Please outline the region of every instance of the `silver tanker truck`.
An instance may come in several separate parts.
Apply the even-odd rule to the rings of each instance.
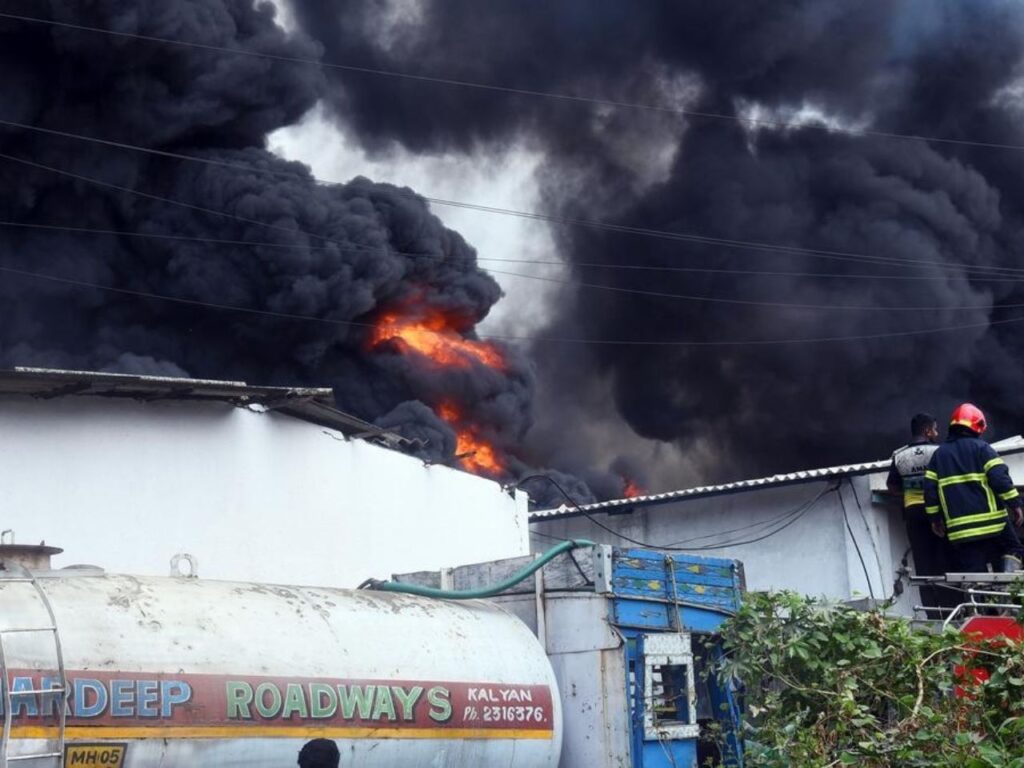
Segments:
[[[345,768],[689,768],[709,754],[700,747],[701,725],[716,719],[732,734],[739,714],[733,692],[699,675],[708,650],[693,645],[693,633],[710,633],[738,606],[742,575],[738,563],[641,550],[568,546],[542,570],[529,560],[481,564],[436,574],[418,574],[356,590],[209,581],[190,576],[148,577],[113,575],[89,566],[50,570],[47,548],[0,546],[0,702],[3,720],[0,766],[144,768],[286,768],[310,738],[336,740]],[[465,600],[486,581],[518,570],[529,573],[492,600]],[[739,743],[734,739],[719,758],[724,765],[740,765]]]

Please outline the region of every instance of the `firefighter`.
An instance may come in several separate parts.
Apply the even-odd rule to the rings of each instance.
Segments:
[[[894,452],[887,482],[888,489],[901,497],[904,521],[913,558],[915,573],[920,576],[938,576],[947,572],[950,558],[946,541],[933,535],[930,518],[925,512],[924,489],[925,472],[933,453],[938,449],[939,437],[937,420],[929,414],[919,413],[911,419],[911,441]],[[923,585],[919,590],[924,606],[953,607],[959,602],[951,591]]]
[[[979,438],[987,426],[983,412],[969,402],[957,407],[952,414],[947,440],[935,451],[926,470],[924,483],[925,511],[931,518],[935,533],[946,538],[950,545],[955,565],[960,572],[973,573],[986,572],[990,563],[994,570],[1019,571],[1024,552],[1014,527],[1024,523],[1022,500],[1004,462],[989,444]]]

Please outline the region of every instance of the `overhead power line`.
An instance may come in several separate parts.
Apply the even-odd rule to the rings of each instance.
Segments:
[[[949,306],[900,306],[809,304],[677,294],[579,282],[574,284],[593,289],[598,289],[627,294],[738,306],[758,306],[794,310],[833,311],[937,311],[990,310],[991,306],[979,305]],[[188,203],[138,190],[0,152],[0,158],[95,185],[173,206],[287,232],[292,235],[301,234],[346,248],[351,246],[347,243],[300,229],[274,224],[256,219]],[[572,284],[571,281],[534,275],[528,276],[491,269],[494,273],[511,275],[560,284]],[[1024,308],[1024,304],[1000,305],[1000,309],[1011,309]]]
[[[0,13],[1,18],[166,45],[178,46],[242,56],[318,67],[326,69],[436,84],[460,88],[495,92],[504,94],[644,111],[711,120],[735,122],[758,128],[781,130],[806,129],[857,136],[867,136],[908,141],[1011,150],[1024,150],[1024,145],[981,141],[868,129],[845,128],[816,123],[775,120],[689,109],[672,105],[636,102],[516,87],[394,70],[324,61],[317,59],[241,49],[97,27],[10,13]]]
[[[477,256],[476,261],[481,262],[596,269],[677,273],[720,274],[741,277],[772,277],[861,280],[930,281],[945,281],[965,273],[961,272],[939,275],[892,275],[860,273],[835,273],[668,266],[627,264],[614,262],[584,262],[553,259],[523,259]],[[432,254],[410,252],[373,246],[313,245],[309,244],[230,239],[85,227],[4,220],[0,220],[0,227],[17,228],[86,235],[109,236],[188,242],[204,244],[255,247],[286,250],[319,251],[328,250],[375,253],[444,261],[445,257]],[[1009,283],[1024,282],[1024,277],[997,276],[993,277],[968,274],[972,282],[986,282]],[[535,276],[503,271],[505,275],[528,278]]]
[[[982,329],[1024,321],[1023,315],[986,322],[885,333],[806,338],[720,341],[642,340],[623,340],[542,336],[524,336],[493,334],[479,334],[476,338],[489,341],[613,346],[670,348],[699,347],[752,347],[874,340],[920,336],[965,330]],[[296,313],[290,313],[172,296],[165,294],[124,288],[10,267],[0,267],[0,273],[125,295],[211,309],[292,320],[313,322],[336,326],[371,328],[377,327],[373,322],[334,319]]]
[[[568,226],[588,228],[666,240],[792,255],[805,255],[819,258],[897,267],[915,267],[924,266],[934,269],[961,269],[984,274],[1024,276],[1024,270],[1019,269],[955,262],[937,262],[933,260],[878,256],[870,254],[716,237],[696,234],[622,225],[598,220],[580,219],[536,212],[511,209],[419,195],[401,190],[396,191],[415,199],[423,199],[435,204]],[[266,168],[148,147],[0,119],[0,125],[163,157],[230,169],[241,172],[269,175],[281,178],[309,182],[311,177],[288,171]],[[320,180],[324,185],[343,186],[341,182]]]
[[[720,274],[741,277],[775,277],[854,280],[945,281],[964,273],[960,272],[940,275],[897,275],[858,273],[835,273],[668,266],[628,264],[613,262],[586,262],[551,259],[523,259],[477,256],[477,262],[549,266],[575,269],[580,268],[675,273]],[[230,239],[85,227],[4,220],[0,220],[0,227],[18,228],[85,235],[110,236],[187,242],[203,244],[309,251],[365,252],[444,261],[445,257],[432,254],[410,252],[373,246],[314,245],[301,243]],[[991,277],[968,274],[972,282],[986,282],[1009,283],[1024,282],[1024,277],[997,276]],[[527,278],[535,276],[503,271],[505,275]]]

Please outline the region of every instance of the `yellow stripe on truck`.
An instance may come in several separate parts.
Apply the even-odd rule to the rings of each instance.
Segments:
[[[146,727],[68,726],[64,738],[69,742],[80,739],[124,740],[151,739],[227,739],[282,738],[306,739],[313,738],[354,739],[422,739],[445,740],[478,739],[525,739],[548,740],[553,738],[553,730],[476,728],[380,728],[293,726],[180,726]],[[55,739],[57,729],[45,726],[18,726],[11,729],[11,739]]]

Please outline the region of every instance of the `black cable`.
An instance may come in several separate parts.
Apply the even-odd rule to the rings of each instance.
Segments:
[[[892,132],[879,130],[842,128],[826,124],[763,119],[730,114],[694,110],[662,104],[652,104],[512,87],[494,84],[333,62],[327,62],[317,59],[227,47],[77,24],[38,17],[0,12],[0,18],[4,18],[167,45],[172,45],[344,71],[445,85],[468,89],[492,91],[506,94],[638,110],[721,121],[737,122],[755,127],[783,130],[805,129],[856,136],[871,136],[905,141],[942,143],[954,145],[1013,150],[1024,150],[1024,145],[1019,145]]]
[[[556,536],[551,534],[541,532],[531,529],[530,531],[530,535],[537,536],[557,541],[568,541],[573,540],[569,538]]]
[[[876,601],[871,581],[868,570],[856,537],[849,522],[844,498],[840,488],[838,493],[846,529],[850,536],[853,543],[865,577],[872,602]]]
[[[772,537],[794,524],[807,514],[816,504],[820,499],[830,492],[834,492],[838,489],[833,487],[824,489],[804,510],[784,524],[766,534],[753,539],[749,539],[744,541],[735,541],[720,545],[703,547],[689,550],[690,551],[703,551],[719,549],[735,546],[744,546],[760,542]]]
[[[973,282],[1024,283],[1024,277],[1001,276],[985,277],[960,270],[947,275],[892,275],[853,273],[835,273],[758,270],[631,264],[608,262],[584,262],[553,259],[522,259],[477,256],[475,261],[558,267],[576,269],[628,270],[672,273],[725,274],[742,277],[820,278],[913,281],[945,281],[960,274],[966,274]],[[296,243],[277,243],[266,241],[239,240],[159,233],[133,232],[125,230],[103,229],[62,225],[0,220],[0,227],[20,228],[88,235],[99,235],[190,242],[217,245],[226,245],[291,250],[382,253],[407,257],[446,260],[446,256],[389,249],[380,246],[343,246],[339,244],[319,245]],[[533,277],[521,273],[501,272],[506,275],[520,277]],[[935,268],[946,268],[936,262]]]
[[[740,299],[681,294],[585,282],[580,280],[551,277],[487,268],[489,273],[552,283],[633,295],[674,299],[686,301],[821,311],[827,310],[864,311],[937,311],[941,309],[959,311],[992,308],[986,305],[942,306],[888,306],[827,304],[821,305]],[[25,224],[0,220],[0,226],[21,227],[82,234],[86,233],[202,243],[207,244],[309,250],[334,250],[340,252],[360,252],[400,256],[412,259],[427,259],[447,263],[455,263],[454,259],[441,255],[393,250],[375,246],[346,245],[330,239],[330,245],[316,246],[288,243],[276,243],[151,233],[136,233],[119,230],[93,230],[86,228]],[[1024,308],[1023,304],[998,305],[1000,309]],[[1012,279],[999,279],[1008,282],[1024,281],[1024,277]],[[312,237],[319,237],[297,229],[297,233]],[[217,212],[203,208],[204,212]],[[12,159],[1,154],[0,158]],[[224,216],[234,215],[220,212]],[[174,203],[170,198],[164,201]]]
[[[594,586],[594,581],[589,578],[576,558],[573,549],[566,552],[582,579],[585,586]]]
[[[919,330],[848,336],[790,339],[715,341],[673,341],[623,340],[499,334],[476,334],[472,341],[487,340],[508,342],[523,341],[534,343],[576,344],[591,345],[651,347],[744,347],[841,342],[895,338],[990,327],[1024,321],[1024,316],[984,322]],[[0,266],[0,272],[30,278],[144,298],[207,308],[284,319],[354,327],[377,328],[377,324],[363,321],[335,319],[295,313],[290,313],[204,301],[118,287],[15,268]]]
[[[857,490],[852,478],[846,478],[850,487],[856,503],[860,517],[865,526],[865,528],[868,532],[869,538],[876,562],[880,575],[880,584],[884,584],[885,580],[885,575],[882,569],[881,559],[875,539],[870,534],[870,527],[864,510],[861,504]]]
[[[952,262],[943,263],[932,260],[880,256],[869,254],[742,240],[624,225],[597,220],[582,219],[431,197],[398,189],[396,193],[450,207],[540,221],[554,224],[589,228],[668,240],[793,255],[806,255],[820,258],[895,266],[926,266],[936,268],[955,268],[977,272],[1020,276],[1024,273],[1021,269]],[[289,171],[261,167],[158,149],[6,120],[0,120],[0,125],[52,135],[174,159],[194,162],[251,173],[265,174],[292,180],[309,181],[309,176]],[[330,186],[343,186],[338,182],[320,179],[320,183]]]
[[[542,474],[534,474],[521,478],[516,484],[516,488],[529,481],[540,478],[549,481],[580,515],[584,517],[597,527],[614,536],[637,546],[668,551],[697,552],[721,549],[734,546],[742,546],[759,542],[771,537],[792,525],[801,518],[827,493],[837,491],[839,486],[831,486],[824,489],[796,516],[771,532],[755,538],[743,541],[735,541],[720,545],[695,547],[676,547],[647,542],[629,537],[605,525],[586,512],[556,480],[548,475]]]
[[[580,344],[615,346],[664,347],[722,347],[775,346],[781,344],[808,344],[894,338],[908,336],[923,336],[950,331],[961,331],[1024,322],[1023,315],[989,322],[912,331],[900,331],[891,333],[797,339],[757,339],[746,341],[663,341],[596,339],[550,336],[515,336],[507,334],[478,334],[470,341],[527,341],[533,343]],[[150,291],[140,291],[67,278],[57,275],[0,265],[0,272],[22,276],[28,278],[148,299],[249,314],[337,326],[350,326],[356,328],[377,328],[377,324],[289,312],[285,312],[171,296]]]
[[[800,512],[809,504],[814,500],[811,500],[802,504],[794,509],[789,510],[773,518],[748,525],[704,535],[671,542],[671,545],[675,546],[700,540],[709,539],[728,534],[750,530],[761,527],[767,527],[782,521],[791,516]]]
[[[818,343],[838,341],[853,341],[914,336],[947,331],[990,327],[998,324],[1024,321],[1022,317],[929,329],[848,336],[776,340],[721,341],[700,341],[598,340],[549,337],[519,337],[491,335],[487,338],[506,340],[525,340],[535,342],[553,342],[634,346],[685,347],[774,346],[781,344]],[[287,232],[291,235],[302,234],[327,242],[335,242],[331,238],[302,230],[275,224],[166,198],[20,158],[0,153],[1,158],[103,187],[200,212]],[[200,306],[294,319],[304,319],[335,324],[376,327],[370,323],[337,320],[290,313],[283,313],[166,296],[150,292],[141,292],[107,286],[10,268],[0,268],[5,272],[70,284],[76,284],[99,289]]]

